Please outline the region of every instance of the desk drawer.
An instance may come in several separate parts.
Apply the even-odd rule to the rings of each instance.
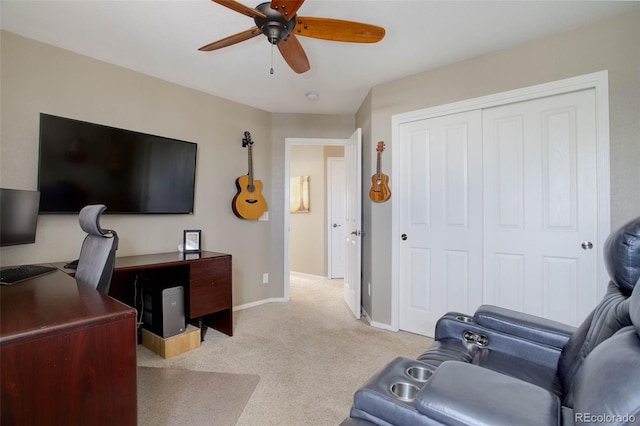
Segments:
[[[218,280],[213,277],[209,277],[190,281],[188,312],[189,318],[197,318],[212,313],[231,308],[231,286],[228,278]]]
[[[215,280],[225,279],[229,281],[230,280],[231,264],[231,256],[225,256],[223,257],[215,258],[205,261],[200,261],[191,263],[190,268],[190,280],[196,280],[209,277],[214,277]]]

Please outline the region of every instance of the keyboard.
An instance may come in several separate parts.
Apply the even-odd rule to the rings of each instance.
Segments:
[[[34,277],[55,271],[57,268],[52,266],[38,265],[22,265],[18,266],[6,267],[0,269],[0,285],[11,285]]]

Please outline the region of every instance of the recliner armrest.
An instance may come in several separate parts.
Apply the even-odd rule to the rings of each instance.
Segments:
[[[434,373],[416,397],[415,404],[418,411],[428,417],[443,424],[452,425],[490,425],[494,426],[531,425],[561,425],[561,404],[557,396],[538,386],[475,365],[454,361],[445,361]]]
[[[576,331],[576,328],[565,324],[536,316],[507,309],[491,305],[483,305],[478,308],[473,317],[477,324],[483,327],[501,332],[560,349],[564,347],[573,333]]]
[[[469,342],[465,336],[469,333],[482,337],[482,341],[475,345],[482,349],[487,349],[527,360],[547,368],[556,369],[562,349],[552,344],[548,341],[541,343],[519,335],[512,333],[510,329],[505,327],[506,331],[498,330],[481,325],[472,317],[454,312],[449,312],[439,319],[436,325],[435,336],[435,341],[442,341],[451,339],[456,340],[470,348],[474,347],[474,342]],[[469,350],[469,354],[474,357],[473,351]],[[431,350],[427,350],[426,355]],[[423,359],[422,355],[419,359]]]

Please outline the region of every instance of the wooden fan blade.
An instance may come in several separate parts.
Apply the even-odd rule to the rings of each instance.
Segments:
[[[304,2],[304,0],[272,0],[270,7],[275,10],[279,11],[285,18],[285,19],[289,20],[294,17],[297,11],[302,5]]]
[[[310,65],[304,49],[295,35],[291,34],[290,35],[278,43],[277,45],[280,52],[287,63],[296,73],[304,73],[310,69]]]
[[[349,42],[372,43],[380,41],[385,36],[385,29],[381,27],[369,24],[328,18],[302,17],[298,16],[296,19],[296,25],[292,32],[297,35],[328,40]]]
[[[235,44],[249,39],[261,34],[261,31],[255,26],[251,28],[242,32],[235,34],[214,42],[206,45],[197,50],[204,51],[210,51],[215,50]]]
[[[257,16],[263,18],[267,17],[261,12],[250,7],[244,5],[234,0],[212,0],[212,1],[249,17],[254,18]]]

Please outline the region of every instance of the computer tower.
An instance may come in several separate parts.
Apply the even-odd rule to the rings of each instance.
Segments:
[[[184,332],[185,328],[184,299],[184,286],[177,286],[166,288],[147,288],[143,297],[144,303],[143,320],[145,328],[154,333],[164,338],[170,337]]]

